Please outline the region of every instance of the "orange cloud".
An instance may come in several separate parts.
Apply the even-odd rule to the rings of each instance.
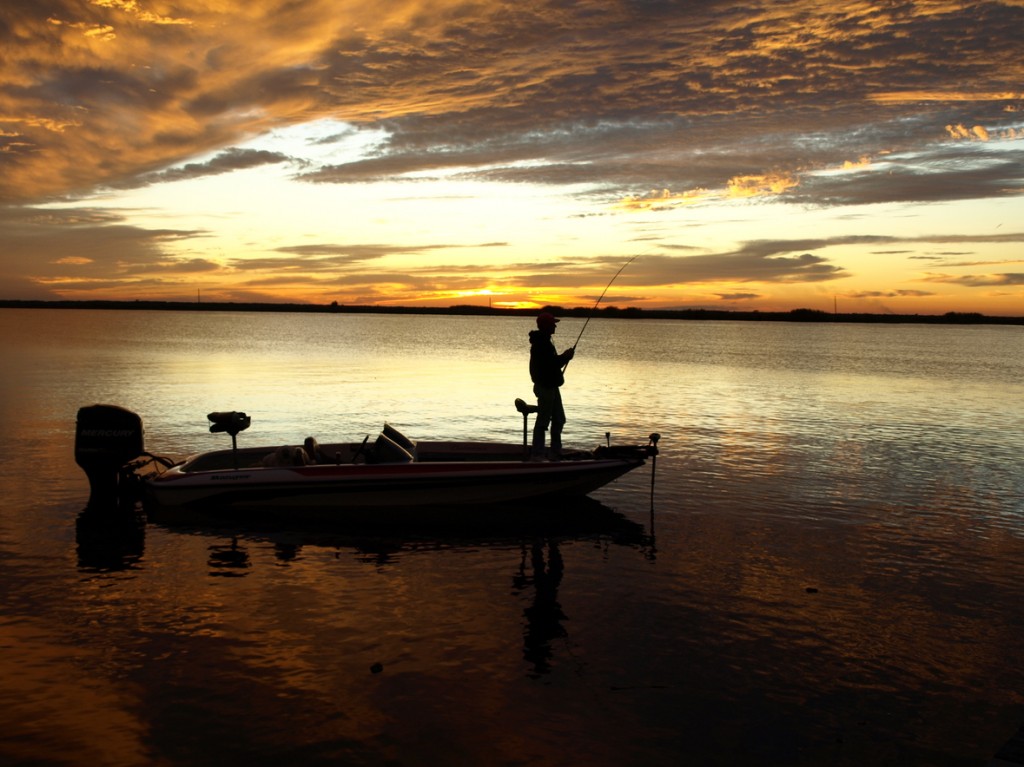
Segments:
[[[977,91],[958,92],[942,90],[927,91],[921,90],[907,90],[869,94],[868,98],[878,103],[891,104],[931,102],[973,102],[996,101],[1017,101],[1024,98],[1024,92],[1002,91],[989,92]]]
[[[703,188],[698,188],[684,192],[673,192],[669,189],[653,190],[643,195],[628,197],[618,202],[617,207],[628,210],[668,210],[679,206],[726,198],[739,198],[782,194],[787,190],[799,185],[799,181],[790,174],[777,173],[736,176],[728,181],[725,189],[717,192]]]
[[[97,7],[119,10],[131,15],[139,21],[146,23],[165,25],[170,24],[192,24],[191,20],[187,18],[177,18],[165,16],[143,9],[136,0],[90,0],[91,4]]]
[[[955,125],[946,125],[945,128],[948,134],[955,139],[976,139],[982,141],[988,141],[990,137],[988,131],[982,126],[976,125],[969,129],[961,124]]]
[[[667,189],[653,190],[644,195],[627,197],[618,203],[617,207],[628,210],[662,210],[676,207],[680,205],[693,204],[713,198],[717,196],[705,189],[696,189],[680,193],[675,193]]]
[[[728,196],[733,198],[740,197],[751,197],[763,195],[778,195],[783,193],[787,190],[798,186],[800,182],[791,175],[783,173],[736,176],[728,181]]]
[[[52,17],[46,21],[53,26],[66,26],[72,29],[79,31],[88,38],[94,38],[104,40],[113,40],[116,36],[113,26],[81,22],[71,23],[67,23]]]

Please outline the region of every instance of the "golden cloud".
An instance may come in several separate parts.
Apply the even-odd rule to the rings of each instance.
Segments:
[[[728,197],[751,197],[765,195],[778,195],[783,193],[787,190],[799,186],[799,181],[790,174],[782,173],[774,173],[776,174],[735,176],[728,181]]]
[[[868,94],[868,98],[875,102],[886,104],[894,104],[932,102],[973,102],[996,101],[1018,101],[1024,97],[1024,93],[1011,91],[972,92],[974,91],[959,92],[942,90],[909,90]]]
[[[0,115],[0,122],[12,125],[23,125],[34,128],[39,128],[54,133],[62,133],[68,128],[78,127],[82,124],[76,120],[60,120],[36,116],[26,116]],[[12,131],[1,131],[0,135],[9,136],[17,136],[22,134]]]
[[[700,188],[680,193],[666,189],[658,190],[653,190],[641,196],[630,196],[617,203],[616,207],[627,210],[660,210],[672,208],[688,204],[695,204],[718,196],[703,188]]]
[[[112,40],[116,38],[114,27],[109,25],[93,24],[81,22],[65,22],[59,19],[51,17],[46,20],[51,26],[58,27],[67,27],[79,31],[87,37],[92,38],[97,38],[103,40]]]
[[[966,140],[976,139],[982,141],[988,141],[990,137],[988,131],[982,126],[976,125],[969,129],[960,123],[956,125],[946,125],[945,128],[948,134],[955,139],[968,139]]]
[[[778,195],[798,185],[794,174],[747,175],[765,168],[819,167],[827,142],[790,143],[785,133],[799,130],[837,138],[836,157],[876,150],[850,138],[850,127],[877,119],[877,102],[893,106],[994,101],[1007,110],[1019,108],[1022,93],[1005,89],[1022,72],[1012,24],[987,16],[977,34],[965,37],[956,19],[979,23],[967,4],[932,5],[918,14],[895,13],[862,0],[839,11],[811,0],[799,0],[784,9],[766,0],[705,12],[696,6],[684,15],[670,4],[654,3],[643,12],[613,4],[600,14],[561,3],[521,3],[515,11],[479,0],[397,0],[382,6],[351,0],[266,0],[171,3],[160,0],[55,0],[42,7],[27,2],[0,67],[0,133],[19,130],[15,141],[0,142],[1,199],[17,201],[125,184],[282,126],[321,118],[385,128],[393,136],[379,158],[440,155],[436,148],[463,145],[473,150],[474,167],[490,166],[513,146],[519,159],[549,158],[561,135],[573,134],[572,161],[558,165],[559,181],[587,169],[589,182],[622,189],[692,189],[637,195],[620,204],[627,209],[657,209],[718,198]],[[951,59],[940,45],[921,45],[955,29],[959,56]],[[629,142],[613,148],[606,125],[634,126]],[[773,115],[800,115],[800,124],[762,132]],[[984,129],[966,128],[972,141],[1003,134],[992,117]],[[922,143],[934,140],[934,124],[920,129]],[[906,140],[902,126],[896,139],[877,140],[880,147]],[[872,81],[890,90],[865,94]],[[879,39],[888,41],[888,56],[879,56]],[[950,84],[975,82],[976,92]]]
[[[627,210],[667,210],[683,205],[695,204],[711,200],[726,198],[742,198],[766,195],[778,195],[799,185],[799,181],[792,175],[784,173],[735,176],[730,179],[724,190],[716,191],[701,188],[680,192],[674,192],[668,189],[652,190],[644,195],[627,197],[619,202],[616,207]]]
[[[91,0],[91,4],[97,7],[119,10],[131,15],[141,22],[164,25],[170,24],[179,25],[187,25],[193,22],[187,18],[175,18],[161,15],[145,10],[134,0]]]

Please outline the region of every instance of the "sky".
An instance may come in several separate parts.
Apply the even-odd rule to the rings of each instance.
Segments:
[[[287,302],[389,306],[592,306],[607,287],[601,306],[779,311],[801,308],[871,313],[1024,315],[1024,0],[676,0],[607,1],[471,0],[5,0],[0,8],[0,298]]]

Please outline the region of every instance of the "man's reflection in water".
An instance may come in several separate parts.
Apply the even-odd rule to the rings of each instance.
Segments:
[[[564,567],[557,541],[547,541],[547,562],[545,563],[544,541],[536,540],[531,547],[529,559],[531,572],[527,573],[527,548],[523,545],[520,569],[513,581],[517,593],[532,586],[534,590],[533,602],[524,609],[524,659],[533,665],[533,671],[529,676],[536,678],[550,672],[552,655],[550,643],[551,639],[567,637],[568,633],[561,623],[567,619],[557,599],[558,588],[562,579]]]

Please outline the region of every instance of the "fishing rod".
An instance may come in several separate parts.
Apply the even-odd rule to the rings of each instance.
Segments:
[[[622,265],[608,283],[598,298],[590,312],[575,342],[571,348],[575,351],[580,340],[590,320],[596,311],[598,306],[613,283],[627,266],[639,257],[639,255],[635,255]],[[567,361],[563,368],[563,373],[568,365]]]

